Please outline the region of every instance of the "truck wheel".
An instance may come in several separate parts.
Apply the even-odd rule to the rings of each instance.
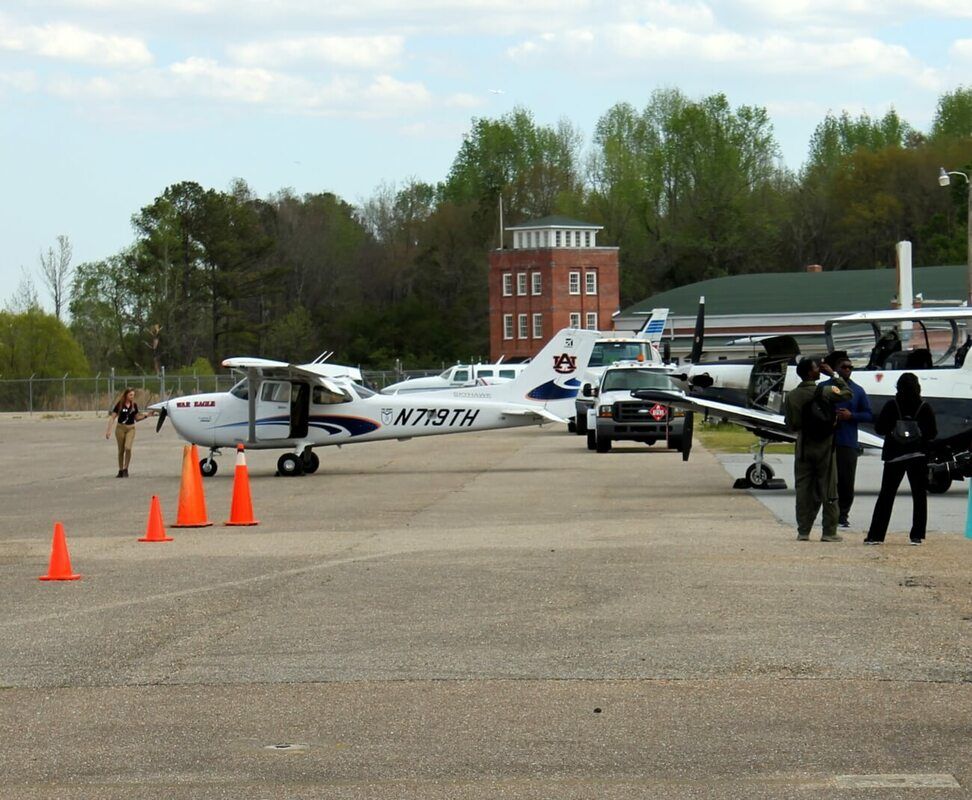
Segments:
[[[586,432],[587,445],[587,449],[593,451],[597,449],[596,438],[595,433],[591,431]]]
[[[610,452],[612,445],[612,441],[610,437],[604,436],[596,436],[596,451],[599,453],[606,453]]]

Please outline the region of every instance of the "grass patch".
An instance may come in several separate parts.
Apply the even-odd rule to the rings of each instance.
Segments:
[[[719,453],[748,453],[757,442],[756,437],[750,432],[738,425],[732,423],[710,421],[695,425],[695,434],[700,442],[709,450]],[[767,446],[765,453],[790,454],[794,453],[794,445],[790,443],[775,443]]]

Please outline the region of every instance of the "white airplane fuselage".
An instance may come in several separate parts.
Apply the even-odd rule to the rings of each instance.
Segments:
[[[341,403],[309,403],[305,430],[299,415],[292,415],[290,402],[259,402],[255,423],[256,439],[249,441],[248,400],[229,393],[200,394],[170,400],[166,405],[168,418],[183,439],[212,448],[233,447],[240,442],[253,449],[301,448],[390,439],[398,439],[537,424],[536,417],[511,415],[511,403],[491,400],[475,389],[360,397],[352,386],[348,391],[355,393],[355,399]]]

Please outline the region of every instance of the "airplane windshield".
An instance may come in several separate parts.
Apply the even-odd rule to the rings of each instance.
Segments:
[[[375,396],[376,392],[362,385],[363,384],[353,383],[353,387],[360,398],[367,398]]]
[[[636,360],[639,355],[644,355],[647,359],[648,355],[645,351],[645,345],[640,342],[596,342],[587,366],[596,367],[608,365],[620,360]]]
[[[671,390],[676,388],[669,376],[663,373],[637,369],[618,369],[609,371],[605,376],[602,391],[607,392],[611,391],[643,389],[652,389]]]
[[[230,391],[232,395],[240,399],[247,400],[249,395],[248,388],[248,380],[244,379],[235,385]]]

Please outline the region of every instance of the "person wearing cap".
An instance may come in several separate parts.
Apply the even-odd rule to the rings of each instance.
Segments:
[[[864,389],[851,379],[853,365],[845,351],[837,351],[829,355],[826,360],[852,392],[852,399],[836,403],[837,424],[834,437],[839,518],[838,523],[841,528],[849,527],[849,514],[854,501],[857,463],[860,452],[858,437],[858,425],[872,423],[874,418],[869,399]],[[834,385],[834,380],[829,380],[824,385]]]

